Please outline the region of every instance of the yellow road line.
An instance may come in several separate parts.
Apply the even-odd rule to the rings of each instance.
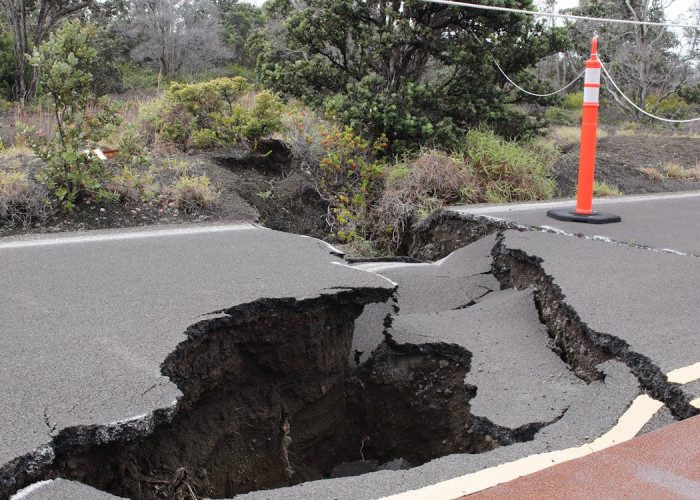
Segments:
[[[694,381],[700,379],[700,362],[691,365],[673,370],[667,373],[667,378],[669,382],[680,384],[686,384]]]
[[[576,458],[579,458],[629,440],[636,436],[643,427],[664,404],[645,395],[637,397],[611,430],[589,444],[557,451],[534,455],[422,488],[386,497],[381,500],[420,500],[451,499],[477,492]]]

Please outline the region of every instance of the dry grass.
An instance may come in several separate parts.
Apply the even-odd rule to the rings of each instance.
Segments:
[[[322,160],[326,151],[323,146],[323,131],[331,127],[314,111],[297,103],[291,103],[282,118],[282,129],[280,137],[288,146],[293,157],[299,161],[302,168],[307,169],[316,169]]]
[[[580,126],[563,126],[554,126],[549,128],[548,133],[545,139],[550,144],[561,147],[567,146],[573,144],[580,143],[581,131]],[[610,136],[607,130],[599,128],[597,131],[597,138],[600,139]]]
[[[0,170],[0,221],[6,226],[27,226],[33,223],[43,224],[51,213],[51,208],[46,202],[48,191],[38,184],[24,172]]]
[[[211,180],[205,176],[199,176],[195,177],[189,176],[182,176],[177,181],[170,189],[173,201],[177,204],[178,207],[190,213],[211,209],[214,204],[218,201],[220,193],[211,183]]]
[[[645,167],[637,169],[645,176],[650,179],[657,180],[662,180],[665,178],[663,173],[656,169],[652,167]]]
[[[417,160],[395,167],[389,174],[386,188],[370,216],[370,227],[371,239],[389,251],[396,251],[402,244],[404,235],[416,213],[434,210],[446,203],[457,202],[462,198],[464,189],[473,183],[473,174],[464,162],[437,151],[426,151]]]
[[[689,180],[700,181],[700,168],[696,167],[693,169],[687,169],[679,164],[673,163],[669,163],[663,166],[663,170],[668,178],[680,180]]]

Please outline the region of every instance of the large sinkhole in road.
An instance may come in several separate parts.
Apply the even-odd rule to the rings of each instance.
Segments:
[[[463,382],[470,363],[470,354],[458,347],[414,350],[396,349],[384,342],[359,369],[348,364],[354,321],[363,309],[351,298],[353,292],[304,301],[264,300],[222,318],[204,322],[189,329],[188,339],[163,365],[163,370],[184,392],[175,419],[158,425],[150,436],[98,446],[59,445],[49,476],[75,479],[123,497],[138,498],[171,497],[180,489],[200,496],[227,497],[249,491],[278,487],[336,475],[349,475],[378,468],[407,468],[447,454],[483,452],[496,446],[493,440],[472,430],[468,393]]]

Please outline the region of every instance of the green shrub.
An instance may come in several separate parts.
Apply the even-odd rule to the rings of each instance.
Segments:
[[[382,188],[383,166],[373,158],[373,153],[382,152],[386,146],[386,138],[381,138],[371,149],[369,142],[353,133],[348,127],[343,130],[333,127],[321,131],[324,154],[317,171],[318,185],[319,191],[330,204],[332,216],[330,222],[334,233],[341,241],[351,241],[359,236],[364,236],[365,224],[370,206],[377,200]]]
[[[89,24],[84,26],[77,20],[66,22],[34,51],[29,63],[40,69],[42,81],[41,92],[49,99],[56,122],[56,136],[49,138],[39,130],[32,142],[32,148],[47,163],[36,178],[69,210],[73,208],[78,198],[87,193],[99,193],[104,187],[106,175],[102,161],[92,156],[86,149],[86,145],[98,142],[111,134],[121,122],[118,106],[103,97],[94,104],[90,91],[91,73],[87,70],[97,60],[96,50],[90,45],[96,28]]]
[[[583,101],[583,92],[577,92],[575,93],[569,93],[565,95],[563,101],[562,106],[566,109],[574,111],[579,111],[582,109]]]
[[[645,107],[647,111],[652,111],[656,107],[655,113],[662,116],[677,118],[681,118],[685,117],[690,106],[684,99],[675,94],[672,94],[658,102],[658,95],[648,95],[645,101]]]
[[[173,83],[164,96],[143,107],[140,121],[144,138],[151,143],[159,143],[174,146],[183,151],[188,151],[192,148],[205,149],[232,146],[243,140],[254,140],[269,135],[281,129],[281,114],[283,107],[276,97],[266,92],[262,92],[255,96],[255,104],[249,109],[239,103],[240,98],[251,91],[252,87],[242,76],[234,78],[220,78],[202,83],[190,84]]]
[[[557,107],[551,107],[546,110],[545,117],[550,124],[571,126],[580,125],[581,121],[582,113],[580,108],[575,110],[567,108]]]

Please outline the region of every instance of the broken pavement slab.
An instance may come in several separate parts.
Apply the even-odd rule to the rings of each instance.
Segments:
[[[374,349],[383,341],[384,320],[388,313],[392,315],[435,312],[451,310],[464,307],[477,301],[500,286],[491,273],[492,258],[491,251],[496,242],[495,236],[491,235],[469,246],[459,249],[437,262],[416,264],[396,263],[356,263],[354,267],[379,274],[396,283],[398,287],[394,301],[368,305],[361,316],[357,319],[351,352],[351,363],[355,364],[366,360]]]
[[[464,382],[477,393],[470,402],[472,414],[480,423],[475,430],[482,430],[503,444],[529,440],[538,430],[562,417],[573,401],[578,400],[585,383],[574,375],[566,364],[552,351],[546,329],[540,322],[531,290],[521,291],[511,289],[490,294],[477,304],[465,309],[429,314],[411,314],[397,316],[388,332],[392,343],[414,345],[440,343],[459,345],[472,354],[471,367]]]
[[[547,210],[572,208],[576,205],[575,200],[567,200],[516,204],[455,206],[444,209],[432,217],[438,218],[441,213],[464,217],[462,223],[466,222],[476,226],[483,225],[501,229],[508,227],[538,227],[552,229],[569,233],[610,240],[622,243],[659,249],[667,249],[677,252],[700,256],[700,240],[698,236],[700,229],[700,191],[679,193],[614,197],[595,199],[593,203],[593,209],[621,216],[623,222],[603,225],[596,225],[559,221],[547,216]]]
[[[507,231],[496,251],[496,267],[502,267],[500,279],[523,287],[537,281],[548,296],[540,299],[544,317],[552,312],[551,303],[565,303],[565,317],[553,318],[561,324],[581,325],[586,342],[572,349],[598,349],[605,355],[618,357],[634,370],[646,388],[672,407],[673,412],[687,417],[697,412],[687,405],[689,395],[682,395],[682,386],[667,383],[665,373],[700,362],[700,299],[697,294],[697,282],[700,275],[700,259],[692,257],[550,233],[530,231]]]
[[[324,242],[246,225],[188,227],[65,235],[47,238],[13,238],[0,241],[0,272],[2,309],[0,325],[4,359],[0,367],[0,400],[4,401],[0,412],[0,484],[3,494],[41,474],[41,469],[54,462],[55,443],[89,445],[150,433],[156,421],[167,421],[176,415],[180,389],[160,371],[167,358],[186,340],[185,331],[195,324],[227,317],[227,312],[266,299],[265,305],[277,299],[289,305],[325,298],[359,305],[389,298],[394,285],[380,276],[348,267]]]
[[[116,500],[121,498],[91,487],[87,485],[74,481],[70,481],[61,479],[41,481],[30,485],[11,497],[12,500]]]
[[[367,500],[395,496],[397,500],[426,499],[451,499],[458,496],[461,487],[473,484],[471,476],[475,473],[528,458],[538,460],[538,456],[545,457],[553,451],[579,446],[601,435],[607,435],[609,430],[618,424],[619,416],[633,410],[630,406],[640,392],[636,379],[625,366],[616,361],[608,361],[599,368],[607,375],[604,381],[595,381],[585,386],[579,398],[560,420],[540,431],[533,441],[498,448],[490,452],[479,454],[457,454],[436,459],[421,466],[406,470],[385,470],[363,475],[309,482],[286,488],[253,492],[235,497],[242,500],[326,500],[331,497],[340,500]],[[43,482],[21,499],[38,500],[61,498],[52,493],[68,491],[76,494],[72,500],[89,500],[93,498],[119,498],[105,495],[101,492],[78,483],[58,480]],[[444,482],[457,483],[457,495],[449,495],[449,489],[443,486]]]
[[[616,361],[608,361],[599,367],[605,374],[605,380],[592,382],[584,386],[579,399],[575,401],[561,419],[541,430],[532,441],[497,448],[488,452],[477,454],[455,454],[439,458],[412,469],[399,471],[380,471],[360,476],[309,482],[286,488],[252,492],[236,498],[242,500],[326,500],[330,498],[341,500],[368,500],[396,496],[396,500],[429,499],[450,499],[460,496],[446,494],[442,482],[464,480],[468,485],[470,474],[528,457],[581,445],[608,432],[628,409],[639,393],[638,383],[627,367]]]

